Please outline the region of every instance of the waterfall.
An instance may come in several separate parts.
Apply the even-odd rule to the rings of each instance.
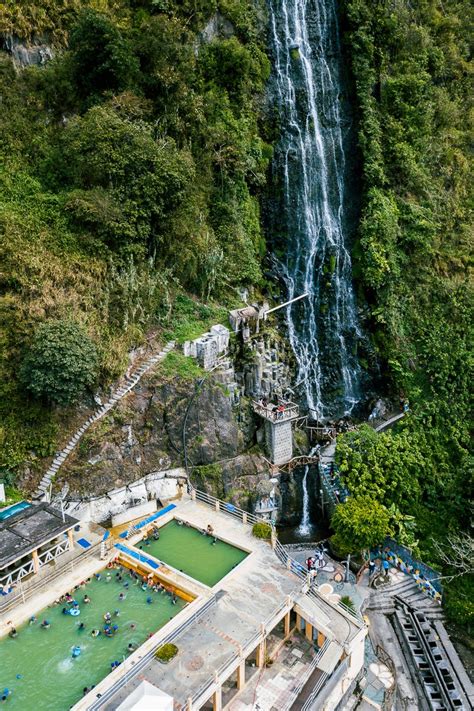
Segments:
[[[307,483],[307,479],[309,471],[309,465],[306,465],[304,473],[302,483],[303,494],[302,509],[302,517],[297,531],[299,535],[303,536],[307,536],[311,532],[312,528],[310,516],[309,499],[309,495]]]
[[[270,225],[275,244],[275,262],[290,299],[307,292],[309,297],[287,307],[286,315],[289,339],[297,362],[298,380],[308,407],[319,420],[351,413],[360,398],[361,369],[357,357],[357,345],[361,336],[358,324],[352,282],[351,260],[347,245],[351,210],[347,187],[349,171],[346,157],[350,118],[344,98],[336,0],[270,0],[270,28],[273,69],[271,88],[279,116],[280,139],[276,147],[273,166],[275,188]]]
[[[309,535],[313,530],[313,526],[311,522],[310,511],[310,500],[308,486],[308,476],[311,465],[307,464],[305,468],[302,481],[302,490],[303,494],[302,503],[302,515],[300,523],[298,527],[297,532],[300,536],[305,537]],[[309,451],[309,456],[313,456],[319,450],[319,446],[317,445]]]

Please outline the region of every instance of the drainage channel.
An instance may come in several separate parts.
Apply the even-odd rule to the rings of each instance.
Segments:
[[[400,597],[395,596],[396,605],[395,618],[399,630],[415,664],[418,679],[421,683],[427,701],[432,711],[469,711],[469,706],[465,705],[462,686],[447,657],[443,652],[440,641],[436,633],[423,613],[415,610]]]

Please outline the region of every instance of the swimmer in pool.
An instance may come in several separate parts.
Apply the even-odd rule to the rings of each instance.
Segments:
[[[85,594],[83,600],[84,604],[88,604],[91,603],[91,599],[89,598],[87,594]]]
[[[97,629],[93,629],[91,633],[91,636],[96,637],[100,635],[100,630]]]

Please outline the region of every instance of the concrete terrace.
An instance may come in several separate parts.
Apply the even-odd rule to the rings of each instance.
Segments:
[[[283,565],[269,543],[252,537],[251,527],[223,512],[185,496],[156,523],[161,527],[173,518],[185,520],[198,529],[205,529],[211,524],[218,538],[249,553],[246,559],[217,583],[212,589],[205,586],[203,592],[179,615],[143,645],[115,671],[74,707],[75,711],[86,709],[116,709],[145,679],[174,698],[175,707],[201,708],[212,693],[225,694],[217,680],[220,673],[226,678],[237,671],[238,689],[242,688],[242,664],[251,675],[258,666],[266,674],[263,661],[266,653],[273,653],[264,641],[272,629],[282,643],[290,631],[290,612],[295,605],[314,621],[305,632],[306,636],[312,634],[312,624],[318,624],[323,639],[339,640],[341,649],[361,634],[361,625],[345,612],[331,605],[316,593],[305,594],[302,590],[303,583],[300,577]],[[151,654],[169,634],[168,628],[174,630],[172,639],[179,649],[177,656],[165,665],[154,660]],[[128,538],[127,545],[136,546],[140,541],[141,535]],[[291,612],[298,626],[299,615]],[[166,564],[159,569],[168,573]],[[193,615],[190,625],[185,621]]]
[[[211,523],[217,537],[247,551],[251,554],[213,588],[217,599],[213,607],[174,641],[180,650],[176,658],[166,665],[153,661],[134,679],[125,686],[105,707],[111,710],[117,707],[144,678],[175,698],[175,702],[182,704],[213,676],[216,669],[233,657],[238,649],[260,632],[261,626],[283,604],[290,593],[297,593],[301,587],[300,579],[282,566],[268,542],[262,542],[252,536],[251,527],[195,501],[186,499],[179,503],[173,513],[178,518],[183,518],[196,527],[204,529]]]

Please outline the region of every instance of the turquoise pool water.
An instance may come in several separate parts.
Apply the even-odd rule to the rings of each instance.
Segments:
[[[169,595],[144,591],[134,584],[127,571],[122,572],[123,581],[116,580],[116,570],[102,572],[100,581],[94,579],[83,588],[77,590],[72,594],[79,603],[81,614],[76,617],[62,614],[62,608],[70,606],[62,604],[46,609],[36,615],[38,621],[31,625],[27,624],[18,629],[17,639],[6,638],[0,639],[0,696],[3,689],[8,688],[11,692],[4,707],[20,711],[66,711],[82,697],[84,688],[99,683],[110,671],[110,664],[116,660],[121,661],[130,654],[126,648],[130,642],[138,646],[179,612],[186,605],[180,598],[174,606]],[[117,624],[119,629],[110,639],[103,634],[95,638],[90,635],[93,628],[104,629],[103,615],[108,610],[112,615],[112,624]],[[75,645],[81,646],[81,653],[76,659],[72,659],[72,650]],[[51,622],[50,629],[41,629],[40,624],[44,618]],[[91,598],[91,604],[82,603],[85,593]],[[119,602],[119,595],[122,591],[126,596],[125,600]],[[85,625],[85,631],[79,631],[78,627],[81,622]],[[119,617],[114,616],[114,610],[119,610]],[[146,603],[149,596],[153,599],[151,604]],[[123,586],[124,582],[130,583],[128,589]],[[105,576],[110,572],[110,582]]]
[[[1,511],[0,512],[0,521],[5,520],[15,514],[31,506],[31,504],[25,501],[22,501],[7,508]]]
[[[160,528],[160,537],[158,541],[151,540],[148,546],[143,540],[138,545],[144,552],[153,556],[208,586],[212,587],[243,560],[248,556],[247,552],[219,540],[213,546],[212,539],[192,527],[180,526],[174,520]],[[219,530],[215,534],[219,536]]]

